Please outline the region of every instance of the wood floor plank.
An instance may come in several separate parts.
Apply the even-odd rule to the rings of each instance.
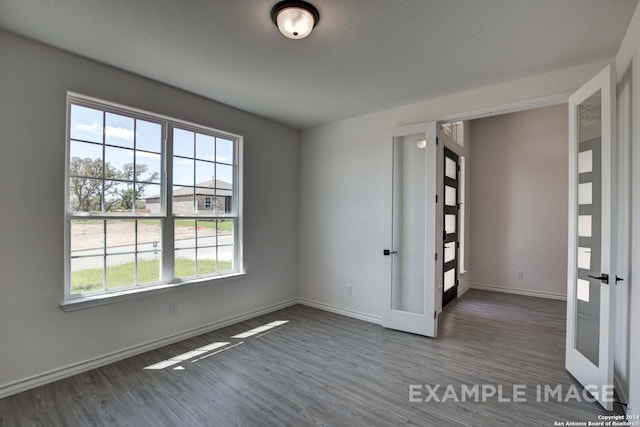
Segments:
[[[0,426],[304,426],[457,426],[552,425],[554,421],[589,421],[604,413],[595,402],[536,402],[536,386],[547,384],[567,387],[578,384],[564,369],[565,302],[472,290],[446,308],[441,316],[439,338],[435,340],[387,329],[365,322],[299,305],[230,326],[32,390],[0,400]],[[491,398],[486,402],[409,402],[409,384],[452,385],[459,392],[462,385],[485,384],[502,386],[509,397],[514,385],[525,384],[527,403],[501,402]],[[157,371],[144,368],[217,342],[230,342],[226,346],[194,356]],[[230,337],[278,320],[287,320],[285,324],[246,338]]]

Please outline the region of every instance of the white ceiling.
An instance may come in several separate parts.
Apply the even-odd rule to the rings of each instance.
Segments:
[[[300,129],[431,98],[556,70],[614,56],[623,37],[638,0],[310,0],[320,12],[320,22],[309,38],[298,41],[285,39],[271,22],[270,11],[277,0],[0,0],[0,28],[175,86],[278,121]]]

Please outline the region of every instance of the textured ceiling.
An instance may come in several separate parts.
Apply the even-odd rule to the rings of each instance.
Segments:
[[[0,0],[0,28],[193,92],[301,129],[345,118],[510,80],[517,79],[614,56],[623,37],[638,0],[311,0],[321,14],[320,23],[307,39],[297,41],[284,38],[270,20],[270,9],[278,0]]]

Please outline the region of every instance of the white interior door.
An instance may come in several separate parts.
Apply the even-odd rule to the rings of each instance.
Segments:
[[[390,160],[385,178],[386,184],[387,218],[385,230],[384,269],[385,297],[382,323],[385,327],[432,337],[437,336],[438,291],[439,264],[436,259],[437,249],[442,243],[436,232],[439,218],[436,200],[440,186],[438,176],[441,169],[436,134],[436,122],[421,125],[409,126],[394,130],[389,139]]]
[[[566,369],[609,411],[613,406],[613,396],[602,391],[613,390],[614,317],[613,312],[616,276],[615,267],[615,192],[615,77],[611,67],[607,67],[569,98],[569,237],[566,350]]]

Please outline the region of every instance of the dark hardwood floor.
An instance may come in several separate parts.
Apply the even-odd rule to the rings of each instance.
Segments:
[[[606,413],[594,402],[536,403],[537,384],[563,385],[565,391],[576,383],[564,369],[565,302],[473,290],[447,307],[441,316],[439,336],[436,340],[390,330],[365,322],[299,305],[231,326],[0,400],[0,426],[267,426],[271,425],[314,426],[406,425],[411,426],[470,426],[553,425],[554,421],[587,421]],[[484,384],[503,387],[503,397],[510,397],[513,384],[526,385],[526,403],[500,402],[496,396],[481,402],[456,403],[451,396],[447,402],[409,402],[409,384],[442,385],[437,395],[442,400],[444,388],[450,383],[460,398],[462,385]],[[278,320],[289,322],[246,338],[230,337]],[[219,342],[230,342],[224,347],[185,354],[196,349]],[[164,369],[144,369],[175,357]],[[421,397],[430,395],[423,387]]]

